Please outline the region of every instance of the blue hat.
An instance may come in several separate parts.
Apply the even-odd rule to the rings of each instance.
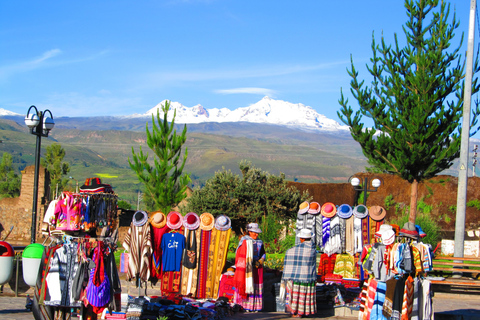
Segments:
[[[419,225],[415,225],[415,227],[420,237],[423,238],[427,235],[426,234]]]
[[[340,218],[347,219],[351,217],[353,213],[352,207],[349,205],[347,204],[343,204],[337,208],[337,214]]]

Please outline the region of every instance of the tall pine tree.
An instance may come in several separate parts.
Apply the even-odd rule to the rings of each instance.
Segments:
[[[183,145],[186,141],[187,126],[185,125],[181,135],[177,135],[176,130],[174,130],[176,111],[174,111],[174,115],[171,123],[168,123],[167,117],[170,107],[170,102],[166,101],[162,106],[163,116],[161,120],[159,110],[157,110],[157,122],[152,114],[152,132],[146,123],[147,144],[154,154],[154,165],[152,166],[148,161],[148,153],[144,154],[141,146],[138,156],[132,147],[133,163],[129,160],[129,164],[131,168],[136,174],[140,182],[144,184],[145,189],[146,203],[154,203],[146,209],[153,210],[160,210],[165,213],[167,213],[182,200],[186,197],[186,189],[190,179],[188,174],[182,175],[188,153],[186,147],[182,162],[180,162]]]
[[[370,86],[363,85],[365,81],[358,79],[358,73],[351,60],[351,69],[347,70],[352,79],[350,84],[352,93],[359,105],[359,110],[354,113],[342,91],[339,102],[342,107],[338,114],[341,120],[349,126],[353,138],[360,144],[368,162],[383,171],[397,175],[411,183],[411,195],[409,221],[414,223],[416,218],[418,183],[429,178],[450,167],[459,155],[465,70],[465,60],[459,53],[463,40],[463,34],[458,46],[451,49],[451,42],[459,25],[454,15],[449,22],[450,6],[443,1],[439,4],[439,0],[405,0],[408,19],[403,29],[406,39],[406,47],[400,48],[396,33],[394,46],[386,45],[383,36],[378,46],[373,36],[372,43],[373,58],[367,68],[373,79]],[[373,128],[366,128],[362,122],[362,115],[371,118],[373,122]],[[478,104],[473,110],[471,126],[475,126],[479,110]],[[472,95],[480,90],[475,76],[472,85]],[[478,58],[475,63],[474,74],[479,73]]]
[[[46,152],[45,159],[41,158],[41,164],[46,168],[49,173],[50,177],[50,184],[53,196],[58,189],[59,194],[67,184],[69,180],[67,178],[63,178],[70,170],[69,164],[63,161],[65,156],[65,150],[60,143],[55,142],[46,148]]]

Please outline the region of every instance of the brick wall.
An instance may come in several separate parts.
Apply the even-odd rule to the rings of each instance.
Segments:
[[[32,212],[33,200],[34,166],[28,166],[22,172],[22,178],[20,196],[16,198],[7,198],[0,200],[0,240],[3,240],[13,225],[13,229],[8,237],[7,241],[13,245],[20,244],[28,244],[31,240]],[[45,191],[48,184],[46,180],[46,170],[42,167],[39,168],[38,191],[37,218],[36,236],[37,242],[41,242],[41,232],[40,228],[46,208],[45,205],[49,199],[45,195]]]

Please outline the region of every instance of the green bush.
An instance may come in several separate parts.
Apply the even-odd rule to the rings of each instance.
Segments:
[[[395,200],[394,202],[393,196],[394,195],[390,194],[386,196],[384,200],[384,205],[386,210],[388,210],[393,206],[395,205]]]
[[[473,207],[477,209],[478,210],[480,210],[480,200],[478,199],[473,199],[475,200],[468,201],[466,205],[468,206],[466,207]]]

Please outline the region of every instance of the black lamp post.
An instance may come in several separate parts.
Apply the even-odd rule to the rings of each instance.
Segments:
[[[349,181],[353,187],[355,191],[360,192],[364,191],[363,192],[364,197],[363,198],[363,205],[367,206],[366,205],[367,197],[367,192],[376,192],[379,187],[380,187],[382,183],[380,179],[376,178],[374,178],[371,182],[372,189],[369,189],[369,178],[367,177],[366,176],[362,182],[362,178],[354,177],[356,176],[350,176]],[[357,205],[358,200],[358,196],[356,196],[354,205]]]
[[[37,204],[38,192],[38,185],[39,171],[40,161],[41,141],[41,137],[48,137],[49,132],[54,126],[53,116],[50,110],[38,111],[36,107],[32,105],[28,110],[25,120],[26,125],[30,128],[30,133],[37,136],[36,140],[35,163],[34,183],[33,196],[32,214],[31,237],[31,243],[35,243],[36,237]],[[50,117],[46,116],[47,113],[49,113]]]

